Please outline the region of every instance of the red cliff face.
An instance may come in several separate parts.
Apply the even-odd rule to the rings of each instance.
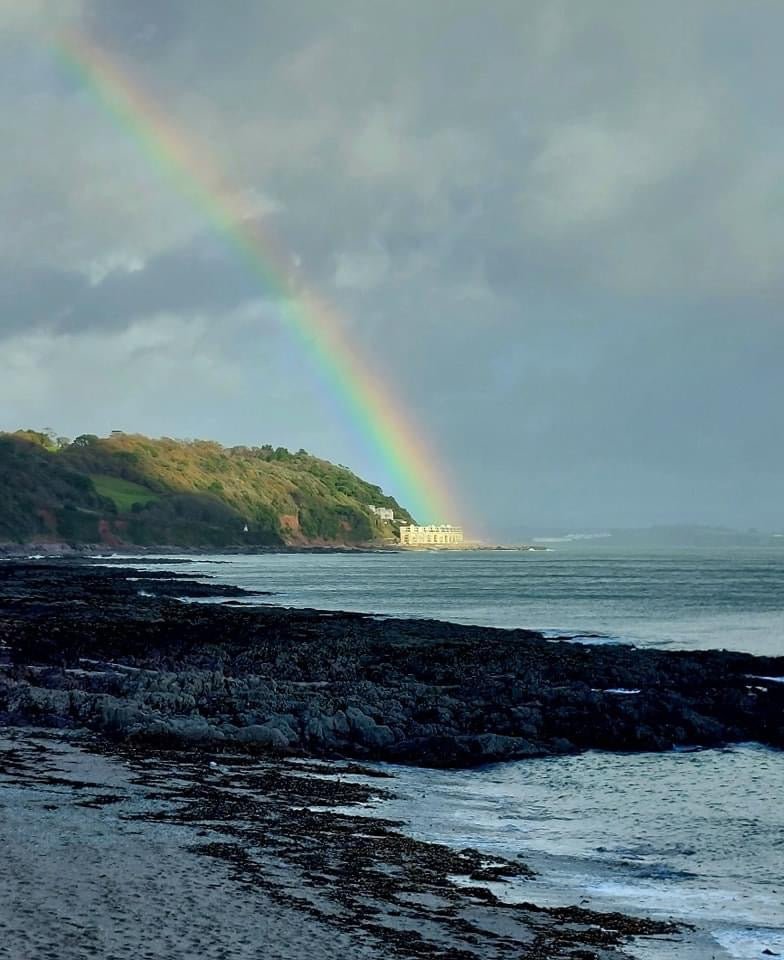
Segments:
[[[46,530],[47,534],[51,536],[53,540],[57,538],[57,520],[54,511],[50,509],[43,508],[38,511],[38,514]]]
[[[127,523],[123,521],[111,521],[105,518],[99,519],[98,528],[101,543],[114,548],[118,548],[124,546],[124,541],[118,536],[126,531]]]
[[[298,514],[282,514],[279,518],[281,532],[287,543],[302,543],[304,539],[301,531]]]

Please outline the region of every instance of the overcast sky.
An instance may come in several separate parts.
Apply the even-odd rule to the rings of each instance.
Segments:
[[[465,505],[461,521],[501,538],[507,529],[690,522],[781,528],[784,461],[784,130],[782,125],[784,5],[780,0],[266,0],[0,0],[0,428],[50,427],[67,436],[113,429],[309,449],[387,486],[389,480],[339,405],[326,403],[312,359],[300,353],[280,320],[280,304],[241,265],[197,204],[190,202],[53,55],[53,35],[64,26],[76,28],[118,62],[234,183],[248,210],[277,235],[311,287],[337,306],[350,334],[386,376],[429,438]]]

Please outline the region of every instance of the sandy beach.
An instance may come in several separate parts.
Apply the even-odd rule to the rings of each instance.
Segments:
[[[360,932],[341,931],[271,899],[261,889],[238,888],[226,863],[202,857],[188,848],[196,839],[188,828],[170,824],[141,823],[125,818],[144,805],[145,786],[135,783],[125,764],[86,752],[63,740],[6,730],[0,742],[0,842],[5,866],[0,874],[0,956],[13,960],[62,960],[199,957],[208,960],[259,958],[375,958],[385,955]]]
[[[14,960],[80,960],[84,958],[164,960],[194,957],[222,960],[359,957],[541,958],[550,957],[599,958],[624,956],[616,950],[634,934],[657,934],[666,941],[677,935],[657,924],[570,908],[541,910],[531,904],[503,905],[481,884],[525,873],[525,865],[486,861],[471,851],[461,853],[406,838],[388,822],[350,817],[334,808],[367,798],[373,792],[342,780],[338,767],[314,770],[281,762],[272,765],[169,756],[124,758],[103,755],[97,742],[82,734],[6,728],[0,739],[0,838],[5,860],[0,882],[0,956]]]

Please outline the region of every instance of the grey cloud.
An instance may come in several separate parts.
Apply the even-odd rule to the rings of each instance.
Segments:
[[[121,331],[134,321],[158,312],[190,314],[196,311],[227,311],[262,296],[258,277],[248,265],[220,250],[203,249],[197,244],[161,255],[142,268],[129,272],[123,269],[109,270],[99,282],[93,283],[87,274],[41,268],[20,273],[12,271],[0,275],[0,334],[35,329],[70,332],[91,329]]]

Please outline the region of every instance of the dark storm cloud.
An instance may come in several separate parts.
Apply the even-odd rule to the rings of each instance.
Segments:
[[[57,21],[75,24],[121,64],[193,145],[193,165],[205,154],[224,171],[228,187],[279,241],[291,273],[337,304],[351,337],[383,368],[434,440],[473,511],[499,533],[513,521],[535,526],[683,520],[778,525],[783,401],[777,358],[781,356],[784,149],[777,110],[782,75],[778,47],[784,12],[778,0],[663,2],[520,0],[379,3],[360,0],[207,4],[63,0]],[[44,384],[53,364],[66,364],[77,382],[99,355],[155,349],[155,322],[170,346],[178,336],[216,383],[242,382],[247,393],[213,410],[198,381],[178,380],[178,406],[138,415],[147,430],[191,432],[200,415],[217,437],[240,441],[263,409],[265,430],[371,472],[379,468],[336,419],[331,426],[313,406],[313,367],[288,361],[256,378],[250,357],[276,355],[270,330],[248,306],[272,293],[214,228],[210,213],[144,153],[135,137],[45,57],[53,6],[34,1],[24,8],[0,1],[0,25],[10,26],[0,54],[14,81],[0,92],[0,208],[9,227],[0,238],[0,347],[16,397],[29,370]],[[118,386],[109,398],[133,420],[135,407]],[[86,409],[67,396],[60,407],[65,420]]]
[[[160,312],[176,313],[213,312],[232,310],[244,302],[264,296],[264,289],[250,267],[225,253],[207,254],[192,247],[162,254],[144,268],[128,271],[121,269],[110,270],[99,282],[94,282],[86,275],[46,268],[17,273],[0,274],[0,335],[40,328],[58,332],[78,332],[96,328],[104,332],[113,328],[121,330],[140,318]]]

